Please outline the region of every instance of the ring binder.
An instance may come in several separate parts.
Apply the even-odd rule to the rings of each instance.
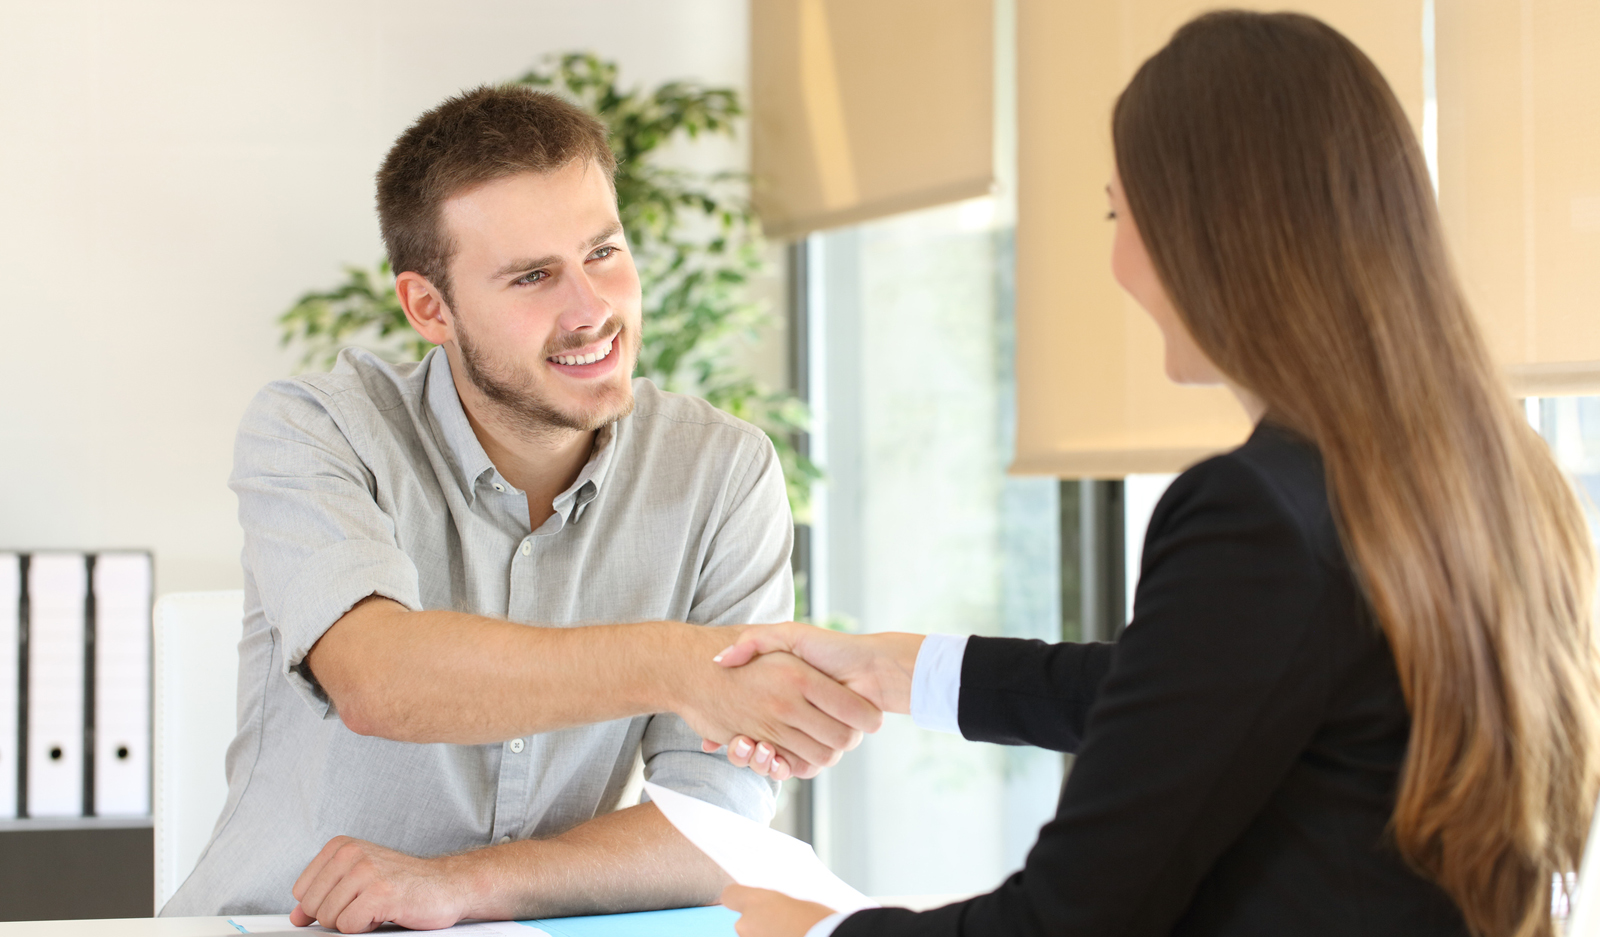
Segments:
[[[27,647],[28,652],[26,807],[29,817],[80,817],[84,806],[85,663],[87,566],[83,553],[37,553],[30,556],[27,577],[28,610]]]
[[[151,748],[150,739],[150,657],[152,570],[148,553],[100,553],[95,558],[93,577],[94,621],[92,791],[93,812],[98,816],[148,815],[150,807]]]
[[[15,553],[0,553],[0,820],[17,817],[19,792],[22,786],[20,750],[22,745],[19,670],[21,580],[20,559]]]
[[[149,816],[151,775],[151,619],[154,574],[148,551],[110,551],[102,553],[0,551],[0,819],[96,816]]]

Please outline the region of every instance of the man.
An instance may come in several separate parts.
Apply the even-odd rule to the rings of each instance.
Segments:
[[[251,404],[238,434],[233,479],[245,535],[246,623],[240,648],[239,733],[228,754],[229,798],[210,845],[163,914],[279,912],[353,933],[387,921],[418,928],[444,927],[463,917],[518,918],[712,903],[726,878],[647,802],[613,811],[639,754],[652,780],[766,822],[774,808],[774,787],[700,748],[742,734],[776,743],[755,755],[782,773],[813,773],[878,725],[879,711],[791,656],[727,671],[712,660],[736,633],[704,626],[791,618],[790,527],[779,463],[762,433],[704,404],[630,379],[640,345],[640,285],[618,217],[604,128],[568,103],[521,88],[481,88],[441,104],[398,138],[378,176],[378,210],[400,301],[413,327],[437,347],[419,365],[390,365],[348,350],[332,373],[272,383]]]

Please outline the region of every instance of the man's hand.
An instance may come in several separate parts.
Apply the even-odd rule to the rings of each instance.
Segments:
[[[676,829],[653,803],[643,803],[598,816],[551,837],[520,840],[431,859],[418,859],[369,843],[342,836],[329,841],[294,884],[292,893],[299,903],[290,916],[298,927],[317,921],[347,933],[370,931],[386,921],[412,929],[445,928],[463,919],[512,920],[606,914],[710,904],[729,881],[727,874]]]
[[[815,924],[833,913],[833,909],[818,903],[798,900],[776,891],[735,885],[727,886],[722,895],[722,904],[742,915],[735,925],[736,932],[742,937],[803,937]]]
[[[777,756],[767,761],[762,774],[769,774],[774,760],[783,765],[783,772],[811,778],[823,767],[835,764],[843,752],[858,745],[863,734],[881,728],[882,713],[876,706],[791,654],[768,653],[740,668],[714,663],[710,644],[722,644],[721,629],[698,629],[694,636],[703,656],[705,665],[689,670],[674,708],[702,738],[721,745],[741,737],[761,738]]]
[[[792,654],[846,686],[883,712],[909,713],[912,675],[924,635],[892,632],[866,635],[850,635],[795,622],[785,624],[753,626],[743,629],[736,641],[714,658],[723,667],[740,667],[762,655],[780,652]]]
[[[736,642],[714,658],[723,667],[742,669],[765,660],[767,655],[795,655],[845,686],[882,712],[909,713],[912,675],[923,635],[892,633],[868,635],[847,635],[796,622],[778,625],[746,627]],[[759,774],[781,780],[792,770],[782,754],[775,752],[770,738],[755,734],[739,734],[726,743],[728,760],[737,766],[750,768]],[[709,737],[703,744],[704,751],[714,752],[721,746]]]
[[[316,922],[344,933],[365,933],[387,922],[414,929],[434,929],[452,926],[466,914],[468,896],[452,857],[421,859],[342,835],[329,841],[296,881],[292,892],[298,903],[291,913],[291,922],[302,927]]]

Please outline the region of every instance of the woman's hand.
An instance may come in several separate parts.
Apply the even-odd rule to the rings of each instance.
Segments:
[[[781,652],[793,654],[850,689],[884,712],[909,713],[912,673],[924,636],[916,634],[890,633],[850,635],[792,621],[786,624],[753,626],[744,629],[737,640],[713,659],[725,667],[742,666],[762,654]]]
[[[785,756],[778,753],[766,742],[758,743],[746,736],[739,735],[732,738],[726,748],[726,755],[729,762],[737,767],[747,767],[759,774],[777,781],[786,780],[795,774],[795,768]],[[705,753],[714,753],[723,747],[717,743],[703,739],[702,748]],[[807,776],[802,768],[801,777],[815,776],[816,771]]]
[[[900,633],[849,635],[799,623],[746,627],[737,640],[714,659],[724,667],[739,667],[765,653],[786,652],[798,657],[851,690],[884,712],[909,713],[912,676],[924,635]],[[789,776],[794,768],[765,741],[736,735],[727,745],[729,763],[781,781]],[[703,742],[703,750],[714,753],[720,746],[711,742]]]
[[[735,924],[736,932],[742,937],[803,937],[816,923],[833,914],[833,910],[822,904],[795,899],[776,891],[742,886],[735,884],[726,887],[721,896],[721,904],[743,915]]]

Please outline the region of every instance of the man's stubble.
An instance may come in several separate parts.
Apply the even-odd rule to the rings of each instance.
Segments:
[[[493,406],[499,417],[515,431],[530,438],[541,438],[562,430],[585,432],[593,431],[627,416],[635,405],[630,383],[607,384],[601,397],[590,407],[576,413],[555,407],[540,395],[538,379],[530,369],[516,362],[497,361],[471,339],[458,315],[455,330],[465,376]],[[641,339],[635,329],[625,336],[634,361],[638,361]],[[621,354],[625,349],[614,343],[612,354]],[[560,354],[564,350],[554,350],[548,354]]]

